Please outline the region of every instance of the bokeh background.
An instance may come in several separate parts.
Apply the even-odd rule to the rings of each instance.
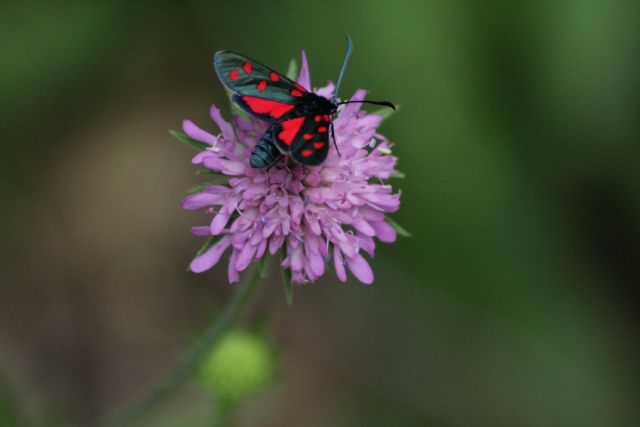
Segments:
[[[242,405],[234,426],[630,426],[639,424],[640,260],[640,4],[633,2],[434,2],[381,0],[338,2],[57,2],[2,2],[0,9],[0,373],[0,424],[11,426],[83,426],[133,397],[176,360],[233,293],[223,264],[200,276],[184,271],[200,242],[188,229],[203,222],[200,214],[179,209],[184,190],[199,182],[188,148],[172,140],[167,131],[188,117],[214,131],[207,114],[212,102],[230,109],[211,66],[212,53],[221,48],[241,52],[281,70],[305,48],[310,60],[313,85],[335,79],[345,52],[343,32],[349,31],[356,47],[343,85],[343,97],[364,86],[374,99],[389,99],[402,107],[381,129],[394,142],[406,179],[393,181],[402,191],[402,210],[394,217],[414,235],[377,249],[374,286],[338,282],[331,276],[296,290],[293,307],[286,307],[279,273],[274,269],[239,325],[260,330],[278,354],[278,376],[273,387]],[[193,384],[171,400],[149,424],[156,426],[207,426],[210,398]]]

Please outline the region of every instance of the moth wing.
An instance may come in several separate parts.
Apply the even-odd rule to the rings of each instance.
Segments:
[[[295,117],[282,122],[274,130],[274,142],[280,151],[286,154],[290,154],[295,160],[302,164],[311,166],[320,164],[326,158],[329,147],[329,126],[330,124],[328,115],[316,115],[305,117]]]
[[[252,59],[239,54],[227,51],[218,51],[214,56],[214,68],[221,83],[234,94],[232,98],[239,106],[250,114],[263,119],[277,119],[292,110],[294,106],[305,93],[306,91],[302,86],[283,75],[267,67]]]

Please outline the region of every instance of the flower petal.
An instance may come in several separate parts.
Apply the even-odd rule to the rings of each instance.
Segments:
[[[226,141],[235,141],[235,137],[232,125],[228,122],[222,118],[220,111],[214,104],[210,109],[210,114],[213,121],[217,124],[221,131]]]
[[[354,220],[353,224],[355,229],[359,231],[363,234],[367,236],[374,236],[376,233],[375,229],[365,220],[363,218],[357,217]]]
[[[277,235],[272,236],[269,241],[269,252],[272,256],[273,255],[279,250],[283,243],[285,239],[285,236],[281,234],[277,234]]]
[[[192,234],[198,236],[209,236],[211,235],[209,226],[195,226],[197,227],[192,227],[191,230]]]
[[[266,251],[267,245],[267,241],[268,240],[264,239],[262,240],[261,240],[258,246],[258,248],[255,255],[255,259],[257,260],[261,259],[264,255]]]
[[[223,208],[214,218],[210,225],[210,230],[212,235],[216,235],[220,234],[225,227],[231,215],[227,209]]]
[[[323,257],[318,253],[307,253],[307,257],[310,269],[317,278],[323,275],[325,271],[325,263]]]
[[[187,196],[182,200],[181,205],[182,208],[188,210],[195,210],[210,206],[219,205],[223,204],[225,199],[224,195],[218,194],[211,194],[206,192],[202,192]]]
[[[348,119],[353,116],[353,114],[358,112],[361,108],[362,103],[350,103],[345,106],[341,111],[340,116],[341,119]],[[358,89],[350,99],[350,101],[361,101],[365,99],[366,93],[365,89]]]
[[[230,175],[235,176],[242,175],[246,167],[241,162],[229,160],[219,159],[219,170],[226,175]],[[206,166],[206,161],[205,164]]]
[[[346,271],[345,270],[344,261],[340,249],[334,245],[333,251],[334,259],[334,265],[337,277],[340,281],[345,282],[347,279]]]
[[[297,82],[307,90],[309,91],[311,90],[310,81],[310,76],[308,64],[306,54],[304,50],[302,50],[301,59],[301,66]]]
[[[333,97],[335,86],[333,82],[328,82],[327,86],[320,88],[315,91],[316,94],[325,98],[330,99]]]
[[[396,231],[387,223],[383,221],[378,222],[373,222],[372,225],[376,232],[376,235],[381,242],[391,243],[395,241],[397,237]]]
[[[216,142],[216,138],[208,132],[200,128],[196,125],[190,120],[184,120],[182,124],[183,131],[192,139],[212,145]]]
[[[369,265],[365,259],[359,253],[353,257],[347,259],[347,264],[350,270],[354,275],[359,280],[363,283],[368,285],[373,283],[374,277],[373,273]]]
[[[243,271],[249,266],[258,246],[247,243],[240,251],[236,260],[235,261],[235,268],[239,271]]]
[[[224,236],[221,240],[191,262],[190,266],[190,270],[196,273],[200,273],[209,269],[215,265],[219,261],[221,256],[228,247],[229,247],[231,240],[228,236]]]
[[[234,283],[238,282],[240,278],[238,270],[235,268],[235,264],[237,257],[237,251],[233,250],[229,260],[228,268],[227,273],[228,271],[228,277],[229,283]]]

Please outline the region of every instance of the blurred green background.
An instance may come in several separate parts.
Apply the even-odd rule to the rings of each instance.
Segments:
[[[212,103],[230,108],[210,63],[216,49],[234,49],[284,72],[290,59],[307,50],[314,86],[336,78],[345,51],[343,32],[350,32],[356,46],[342,89],[343,97],[364,86],[373,99],[389,99],[402,107],[381,129],[394,143],[406,179],[393,182],[402,190],[402,208],[395,218],[415,235],[391,245],[380,244],[374,262],[375,285],[341,284],[330,275],[314,285],[297,289],[293,308],[286,307],[279,273],[274,270],[240,325],[262,328],[280,355],[276,386],[241,406],[235,426],[639,426],[640,246],[640,33],[640,5],[635,2],[432,2],[379,0],[342,2],[256,1],[179,3],[81,2],[3,2],[0,8],[0,197],[0,424],[11,426],[91,425],[91,420],[130,399],[173,363],[231,296],[224,264],[200,276],[184,271],[201,242],[188,231],[203,218],[178,208],[185,191],[199,181],[190,162],[191,151],[170,138],[167,131],[188,117],[209,129],[208,108]],[[188,386],[154,418],[153,426],[207,426],[209,399],[195,386]]]

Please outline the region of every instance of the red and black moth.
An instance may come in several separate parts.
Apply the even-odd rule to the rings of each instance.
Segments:
[[[271,123],[268,129],[253,150],[250,157],[250,165],[255,168],[265,168],[271,166],[283,155],[289,155],[298,162],[304,165],[313,166],[321,164],[328,154],[330,133],[337,150],[337,145],[333,136],[333,118],[339,106],[352,102],[363,102],[395,108],[391,102],[362,100],[337,102],[335,94],[331,100],[315,94],[283,75],[245,56],[227,51],[218,51],[214,56],[214,68],[222,84],[232,92],[232,100],[248,114]],[[352,50],[352,40],[347,36],[348,48],[336,86],[336,95]]]

